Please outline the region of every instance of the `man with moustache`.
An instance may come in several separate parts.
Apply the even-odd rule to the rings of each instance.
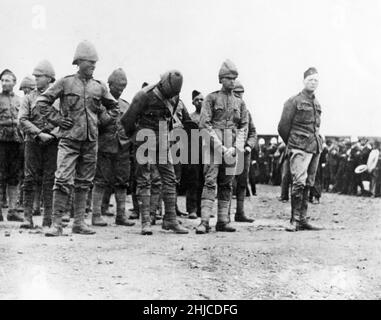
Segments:
[[[70,192],[74,186],[74,220],[72,232],[77,234],[90,235],[96,233],[85,224],[86,197],[94,178],[96,166],[98,131],[98,122],[104,125],[115,122],[118,113],[116,100],[112,97],[104,83],[93,78],[93,74],[98,57],[95,47],[89,41],[82,41],[77,47],[72,64],[78,65],[78,73],[60,79],[37,99],[37,107],[40,108],[47,121],[59,127],[60,140],[58,145],[57,166],[53,195],[53,221],[52,228],[45,233],[46,236],[61,236],[63,233],[62,216],[66,209]],[[51,106],[58,97],[60,101],[60,113],[56,109]]]
[[[19,177],[19,173],[22,168],[22,162],[23,156],[21,153],[21,145],[23,141],[20,133],[18,130],[18,116],[21,100],[13,91],[17,81],[15,74],[10,69],[5,69],[0,75],[0,79],[2,87],[2,91],[0,94],[0,196],[6,188],[8,199],[8,205],[9,205],[7,217],[7,221],[14,221],[23,222],[23,217],[17,211],[17,201]],[[0,221],[3,221],[2,211],[0,207]]]

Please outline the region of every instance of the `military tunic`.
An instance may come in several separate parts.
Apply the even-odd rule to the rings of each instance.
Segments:
[[[97,168],[94,183],[102,187],[119,188],[127,188],[130,176],[130,157],[132,144],[130,139],[126,135],[120,121],[121,116],[128,110],[129,106],[128,102],[120,98],[118,101],[119,113],[118,118],[116,123],[112,123],[106,126],[100,126],[99,131]]]
[[[245,134],[248,122],[247,110],[244,101],[236,96],[231,92],[226,91],[223,89],[207,95],[202,107],[200,119],[200,129],[204,129],[210,138],[210,142],[203,136],[204,145],[210,145],[209,149],[211,157],[211,161],[206,161],[204,167],[204,172],[205,180],[202,198],[214,201],[218,177],[218,190],[217,195],[219,200],[230,201],[232,186],[232,181],[234,177],[234,168],[230,174],[226,169],[235,167],[235,164],[226,163],[224,159],[219,164],[215,151],[221,153],[222,146],[228,147],[233,147],[242,152],[244,146]]]
[[[6,187],[6,185],[17,186],[19,181],[19,174],[23,167],[23,161],[22,163],[23,156],[21,152],[22,148],[21,148],[23,140],[18,128],[18,114],[21,102],[21,99],[13,93],[6,93],[2,92],[0,95],[0,189]]]
[[[318,167],[320,154],[322,150],[322,139],[319,133],[321,111],[321,107],[315,96],[304,89],[301,93],[291,98],[285,103],[282,115],[278,127],[278,132],[287,145],[289,150],[290,166],[293,184],[292,193],[296,194],[303,190],[306,185],[310,187],[314,186],[316,173]]]
[[[58,148],[57,167],[54,189],[60,190],[69,196],[72,185],[86,191],[90,188],[95,174],[97,153],[98,127],[98,123],[105,125],[109,123],[115,122],[117,107],[117,103],[108,90],[105,84],[95,79],[84,79],[78,73],[59,80],[41,95],[37,100],[37,104],[40,108],[45,119],[54,125],[60,126],[60,121],[65,118],[70,118],[74,124],[70,129],[64,129],[60,127],[59,132],[60,139]],[[58,97],[60,100],[59,112],[51,106]]]

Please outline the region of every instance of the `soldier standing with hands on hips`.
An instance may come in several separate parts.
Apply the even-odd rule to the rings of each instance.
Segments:
[[[53,225],[44,235],[49,236],[59,236],[63,235],[62,215],[67,209],[68,198],[74,186],[74,220],[72,232],[87,235],[96,233],[84,222],[87,195],[94,178],[96,168],[98,141],[98,123],[105,125],[109,123],[115,123],[118,113],[117,101],[111,95],[106,85],[100,81],[93,79],[93,75],[98,57],[95,47],[89,41],[82,41],[77,47],[72,64],[79,66],[76,74],[67,76],[59,80],[42,94],[37,100],[37,106],[48,121],[60,127],[59,134],[61,138],[59,142],[53,196]],[[58,97],[60,101],[60,113],[52,105]]]

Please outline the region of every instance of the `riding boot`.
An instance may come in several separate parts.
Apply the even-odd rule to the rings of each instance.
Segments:
[[[107,226],[107,222],[103,220],[101,212],[102,200],[104,196],[105,189],[101,186],[95,184],[92,191],[92,225],[95,226],[103,227]]]
[[[178,234],[186,234],[190,232],[185,228],[181,226],[177,219],[175,207],[176,207],[176,193],[172,194],[163,193],[163,199],[165,206],[165,213],[163,218],[162,229],[167,230],[171,230]]]
[[[76,188],[74,192],[74,221],[72,229],[72,232],[78,234],[87,235],[91,235],[96,233],[95,231],[89,228],[85,222],[86,201],[88,190],[80,189],[81,188]]]
[[[218,207],[217,218],[216,231],[225,232],[234,232],[237,230],[236,229],[230,226],[229,218],[228,214],[229,204],[230,200],[222,200],[218,199]]]
[[[115,188],[116,211],[116,219],[115,221],[116,225],[127,226],[134,226],[136,222],[129,221],[127,216],[126,213],[126,204],[127,192],[126,188]]]
[[[210,230],[209,223],[211,212],[213,211],[214,201],[212,200],[206,199],[202,199],[201,202],[201,221],[200,225],[196,227],[196,234],[204,234],[209,232]]]
[[[143,196],[138,196],[139,211],[141,219],[141,223],[142,227],[141,234],[144,235],[152,235],[151,223],[150,214],[150,197],[149,195],[145,195]]]

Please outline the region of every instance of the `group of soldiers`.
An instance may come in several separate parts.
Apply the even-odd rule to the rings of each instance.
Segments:
[[[123,69],[115,69],[108,78],[108,85],[92,77],[99,57],[91,42],[83,41],[77,45],[72,64],[78,66],[78,73],[56,80],[54,68],[49,61],[43,60],[33,70],[34,79],[25,78],[20,87],[26,95],[21,99],[12,91],[17,81],[14,73],[7,68],[0,75],[2,90],[0,97],[0,195],[6,190],[8,202],[8,221],[22,221],[21,228],[31,229],[36,227],[33,220],[33,209],[40,193],[43,201],[43,226],[48,237],[62,236],[70,218],[70,207],[73,215],[72,233],[87,235],[96,233],[85,221],[87,204],[90,195],[92,213],[91,224],[98,227],[108,226],[103,217],[112,192],[116,195],[116,225],[129,226],[136,224],[130,219],[139,216],[141,220],[141,234],[150,236],[163,200],[162,228],[180,234],[189,233],[178,218],[177,192],[182,172],[192,177],[187,183],[186,199],[187,215],[190,219],[201,219],[199,225],[195,228],[196,234],[206,234],[212,229],[209,224],[217,195],[217,222],[215,229],[219,232],[233,232],[237,230],[231,225],[230,214],[233,181],[236,186],[237,207],[235,217],[236,222],[254,222],[244,212],[244,202],[253,151],[257,143],[256,128],[243,100],[244,88],[237,80],[238,70],[229,59],[222,64],[218,76],[221,89],[205,96],[195,89],[192,93],[192,101],[196,111],[190,115],[180,97],[183,80],[181,72],[174,70],[163,73],[158,83],[151,85],[145,83],[130,103],[120,98],[127,85],[127,77]],[[306,193],[313,185],[323,141],[319,133],[321,108],[314,95],[318,82],[318,73],[314,67],[304,73],[304,90],[286,102],[278,128],[280,135],[287,146],[292,180],[291,220],[288,231],[320,230],[307,221]],[[188,142],[191,147],[189,157],[192,161],[175,162],[176,150],[181,153]],[[127,189],[131,190],[134,206],[134,212],[129,216],[126,210]],[[172,140],[178,130],[187,132],[187,143],[182,139]],[[23,214],[16,208],[20,185],[21,187]],[[195,131],[201,134],[194,139],[191,133]],[[4,218],[0,211],[0,222]]]

